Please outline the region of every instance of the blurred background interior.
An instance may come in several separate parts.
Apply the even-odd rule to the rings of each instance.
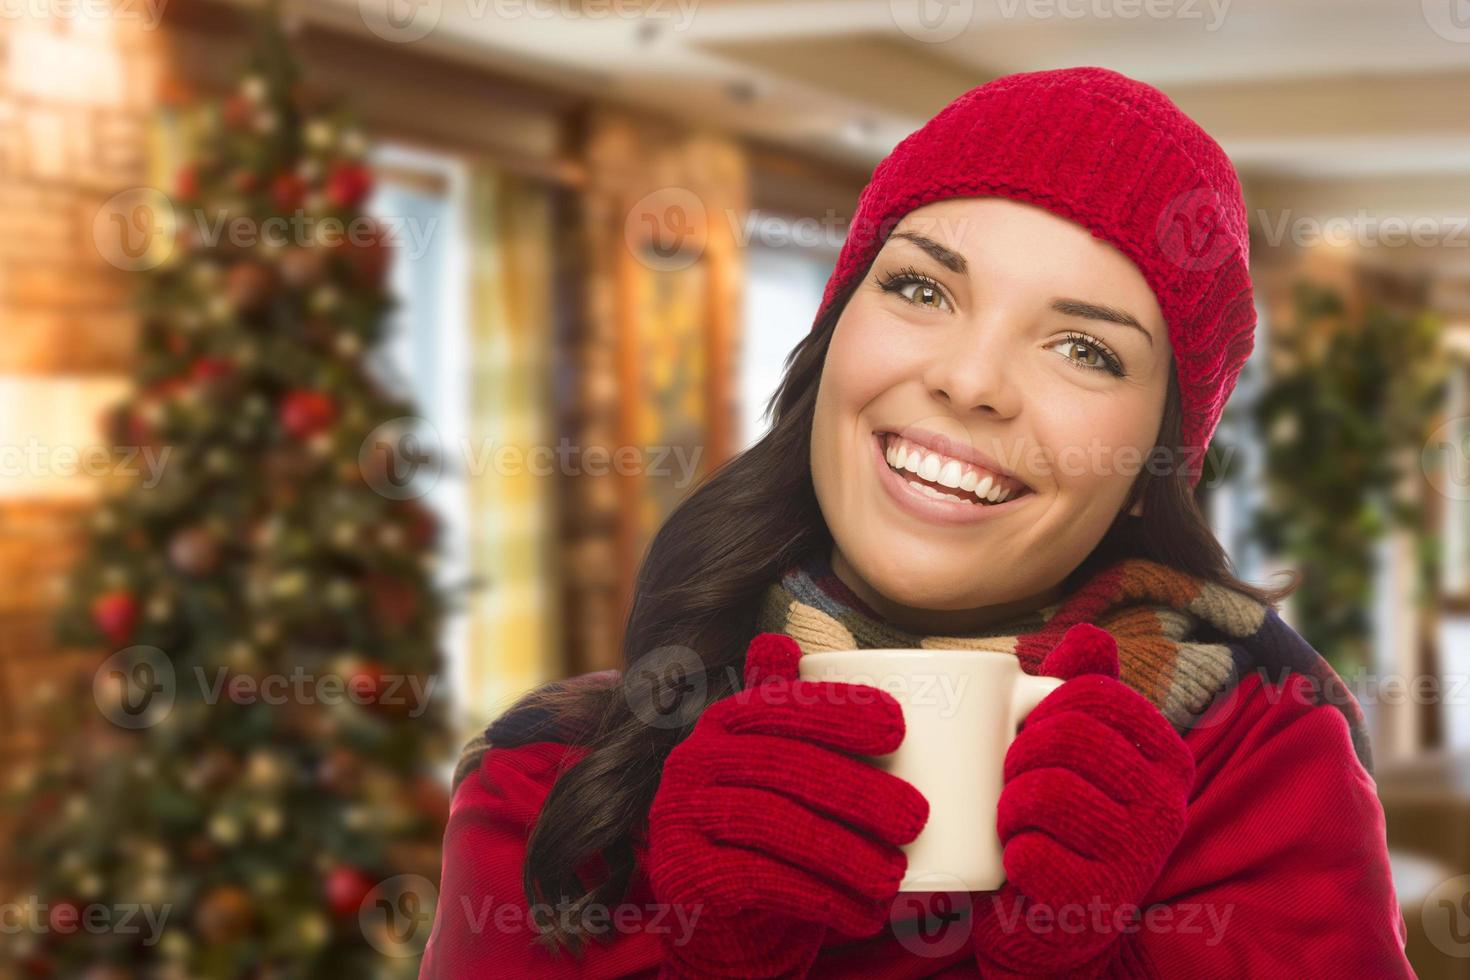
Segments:
[[[374,610],[408,610],[356,639],[329,636],[331,662],[369,687],[385,665],[440,677],[435,779],[442,787],[456,747],[523,691],[552,679],[617,665],[620,630],[640,553],[669,510],[711,469],[759,437],[784,356],[809,327],[861,187],[888,149],[959,93],[1003,73],[1102,64],[1158,86],[1220,142],[1240,170],[1250,214],[1259,326],[1255,350],[1216,438],[1202,498],[1242,577],[1264,583],[1286,568],[1305,576],[1283,613],[1347,677],[1367,712],[1411,956],[1421,976],[1470,978],[1470,724],[1470,18],[1455,0],[1236,0],[1232,2],[791,0],[316,0],[283,6],[285,37],[305,87],[342,103],[358,122],[308,122],[274,104],[274,81],[250,72],[252,4],[222,0],[0,0],[0,644],[0,747],[11,800],[87,822],[86,775],[45,796],[71,745],[44,722],[91,706],[99,664],[156,620],[232,560],[247,565],[274,531],[259,511],[193,514],[193,529],[107,505],[127,477],[74,465],[89,448],[190,439],[225,472],[305,482],[273,443],[166,427],[200,397],[157,386],[182,363],[199,386],[232,372],[268,422],[350,468],[367,430],[399,414],[443,459],[430,478],[374,496],[405,523],[436,532],[383,546],[429,552],[430,585],[362,561],[336,576],[305,559],[295,580],[271,566],[271,595],[369,596]],[[306,261],[260,260],[283,277],[237,275],[139,307],[144,282],[189,261],[187,240],[166,242],[157,263],[116,247],[145,193],[196,196],[201,172],[282,207],[361,209],[392,233],[382,265],[369,253],[349,279]],[[199,872],[272,819],[230,810],[247,831],[231,835],[218,793],[189,819],[208,827],[201,850],[148,847],[153,886],[203,907],[163,949],[181,975],[230,975],[271,928],[269,898],[293,887],[251,865],[235,885]],[[215,337],[243,337],[274,289],[297,292],[334,353],[289,391],[247,370],[259,347],[222,369],[190,340],[159,349],[152,322],[185,322],[197,302]],[[289,948],[319,952],[356,941],[332,920],[393,869],[434,870],[433,852],[396,864],[373,852],[320,870],[324,913]],[[359,802],[375,797],[344,775],[356,757],[260,749],[269,739],[206,759],[268,794],[300,766]],[[48,853],[52,900],[100,901],[128,877],[87,838]],[[267,171],[269,139],[291,125],[310,149],[294,183]],[[432,633],[436,663],[369,649],[405,622]],[[19,935],[31,969],[69,976],[56,928]],[[321,531],[326,547],[356,546],[380,521],[368,504]],[[432,786],[414,784],[418,839],[432,840],[446,801]],[[211,149],[194,113],[213,104],[244,135]],[[25,889],[27,837],[9,835],[0,887]],[[256,611],[249,640],[279,669],[293,654]],[[357,354],[387,395],[359,398],[341,373]],[[120,559],[106,541],[135,520],[147,555]],[[637,463],[620,469],[588,447],[631,447]],[[277,817],[294,824],[294,797],[281,790]],[[439,605],[413,593],[422,585],[458,599]],[[381,288],[392,309],[353,301]],[[90,617],[93,637],[64,627]]]

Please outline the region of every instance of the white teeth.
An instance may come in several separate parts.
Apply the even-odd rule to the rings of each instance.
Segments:
[[[992,475],[980,476],[977,469],[961,461],[916,448],[895,435],[889,434],[884,436],[885,443],[884,458],[893,469],[910,471],[924,480],[949,488],[961,489],[975,496],[975,505],[1001,503],[1015,496],[1015,491],[1004,488],[1000,481]],[[910,484],[929,496],[939,499],[956,500],[954,495],[942,493],[933,487],[910,480]]]
[[[934,498],[949,501],[957,499],[953,497],[924,484],[911,484],[917,487],[920,491],[926,495]],[[978,503],[973,506],[981,506]]]

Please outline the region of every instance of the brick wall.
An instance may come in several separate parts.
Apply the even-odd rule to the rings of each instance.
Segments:
[[[133,276],[108,264],[94,237],[94,219],[113,195],[147,182],[147,129],[158,73],[156,31],[125,12],[113,22],[40,15],[34,5],[21,5],[0,16],[0,330],[0,451],[8,454],[0,464],[0,749],[10,772],[38,749],[24,719],[47,689],[64,690],[67,675],[87,669],[96,651],[58,649],[52,631],[65,571],[78,557],[81,527],[96,492],[88,476],[69,476],[63,464],[20,462],[16,450],[37,439],[43,445],[68,445],[98,437],[89,420],[120,390],[129,370],[137,323],[129,307]]]

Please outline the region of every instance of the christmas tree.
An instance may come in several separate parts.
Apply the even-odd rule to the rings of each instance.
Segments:
[[[193,112],[195,161],[181,171],[171,202],[171,251],[139,277],[141,338],[134,394],[105,419],[108,440],[160,465],[108,491],[95,513],[58,622],[62,643],[97,649],[97,671],[45,700],[25,725],[47,733],[42,757],[5,774],[15,836],[2,881],[15,892],[0,949],[0,974],[46,977],[413,977],[428,930],[448,797],[436,772],[449,743],[439,699],[438,627],[449,601],[433,581],[436,522],[415,494],[402,492],[389,422],[415,413],[364,360],[378,342],[387,310],[388,227],[362,212],[372,188],[364,138],[349,115],[315,98],[302,84],[273,10],[268,9],[237,92]]]

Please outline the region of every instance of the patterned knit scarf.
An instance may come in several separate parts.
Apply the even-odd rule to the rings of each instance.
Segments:
[[[1333,668],[1269,607],[1247,595],[1146,559],[1124,559],[1098,572],[1065,599],[988,631],[961,635],[920,635],[898,628],[867,605],[835,574],[826,555],[818,553],[787,572],[764,593],[758,616],[758,631],[782,632],[794,638],[804,653],[846,649],[893,648],[970,649],[1014,653],[1027,673],[1036,673],[1045,657],[1070,627],[1084,621],[1104,628],[1116,638],[1122,680],[1152,702],[1183,735],[1213,701],[1255,670],[1268,682],[1281,683],[1290,671],[1307,674],[1318,703],[1330,703],[1345,715],[1359,760],[1371,774],[1371,750],[1361,707]]]
[[[1151,701],[1183,735],[1215,700],[1252,672],[1259,672],[1266,682],[1279,684],[1292,672],[1308,675],[1316,702],[1331,704],[1345,715],[1358,759],[1370,774],[1372,765],[1368,734],[1361,708],[1333,668],[1273,610],[1249,596],[1145,559],[1124,559],[1100,571],[1063,600],[987,632],[964,635],[919,635],[899,629],[864,603],[834,574],[827,554],[818,553],[788,570],[764,591],[757,615],[756,632],[783,632],[793,637],[805,653],[839,649],[890,648],[974,649],[1014,653],[1027,673],[1034,673],[1070,626],[1086,621],[1108,630],[1117,640],[1121,679]],[[476,767],[487,748],[536,740],[580,742],[587,736],[587,724],[552,715],[543,696],[572,687],[599,687],[618,683],[619,671],[603,670],[553,682],[526,695],[466,746],[455,774],[455,784]]]

